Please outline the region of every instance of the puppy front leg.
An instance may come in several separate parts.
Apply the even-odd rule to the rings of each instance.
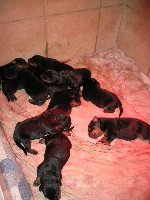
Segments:
[[[108,131],[106,136],[105,136],[101,139],[101,143],[105,144],[106,145],[110,145],[110,144],[115,138],[115,133]]]
[[[33,186],[37,187],[41,184],[40,181],[40,177],[37,177],[35,181],[33,182]]]

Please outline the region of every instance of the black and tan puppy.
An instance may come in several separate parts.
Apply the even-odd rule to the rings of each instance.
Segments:
[[[104,136],[101,140],[101,142],[108,145],[109,144],[116,138],[132,141],[130,140],[134,140],[139,137],[141,139],[146,139],[150,140],[150,125],[143,121],[135,118],[100,118],[94,117],[92,121],[89,123],[88,128],[88,133],[91,138],[95,139],[104,134]]]
[[[11,67],[5,71],[5,76],[7,79],[16,80],[21,87],[25,89],[26,93],[33,99],[29,99],[29,102],[32,104],[36,105],[40,105],[44,104],[48,97],[48,86],[45,85],[37,78],[31,73],[26,70],[21,69],[15,66]]]
[[[16,66],[22,69],[27,69],[29,65],[28,64],[23,58],[15,58],[14,60],[9,63],[5,65],[0,67],[0,80],[1,84],[6,78],[5,75],[5,71],[8,69],[13,66]]]
[[[117,96],[117,95],[107,90],[103,89],[100,87],[100,83],[95,79],[93,78],[91,78],[84,82],[83,87],[82,93],[83,99],[87,101],[91,101],[94,105],[103,109],[105,113],[113,113],[118,106],[120,110],[119,118],[122,115],[123,111],[122,105],[121,102]]]
[[[41,78],[43,82],[59,84],[63,84],[69,87],[78,91],[79,91],[81,86],[83,85],[84,81],[85,81],[91,77],[91,71],[85,68],[79,68],[81,69],[66,70],[58,71],[60,72],[53,70],[48,70],[41,74]]]
[[[55,92],[55,93],[51,99],[47,109],[49,109],[55,106],[55,105],[64,104],[69,104],[71,108],[73,107],[77,107],[81,105],[80,94],[78,91],[71,89],[66,89],[68,90],[60,91]]]
[[[27,154],[27,152],[32,154],[36,154],[39,152],[35,151],[37,150],[31,149],[31,140],[39,139],[44,137],[49,134],[53,135],[60,131],[62,131],[66,129],[69,129],[71,124],[70,116],[71,110],[70,106],[66,105],[58,105],[51,109],[50,109],[35,117],[27,119],[21,122],[17,123],[13,134],[13,138],[17,146],[23,150],[26,156]]]
[[[40,66],[47,69],[53,69],[57,71],[60,71],[66,69],[73,69],[70,65],[66,64],[55,59],[45,57],[38,55],[34,55],[34,56],[28,59],[28,63],[31,65],[35,67],[40,67]],[[38,68],[37,69],[38,71]]]
[[[37,177],[33,184],[35,186],[40,186],[38,190],[42,191],[45,197],[50,200],[57,200],[60,198],[61,194],[61,189],[60,191],[62,175],[61,171],[68,160],[70,156],[70,150],[72,147],[70,140],[64,134],[60,133],[59,133],[53,136],[47,136],[45,139],[46,151],[45,149],[44,159],[42,163],[37,167]]]

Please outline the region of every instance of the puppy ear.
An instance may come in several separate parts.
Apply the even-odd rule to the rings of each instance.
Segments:
[[[92,121],[94,122],[98,122],[98,119],[95,115]]]

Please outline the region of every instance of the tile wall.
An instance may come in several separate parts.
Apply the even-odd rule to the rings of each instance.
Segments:
[[[69,0],[19,0],[0,0],[0,50],[1,54],[0,61],[0,66],[5,64],[17,57],[21,57],[27,60],[30,57],[37,54],[54,58],[62,61],[68,59],[93,53],[93,52],[105,50],[112,48],[116,45],[118,45],[120,49],[124,51],[126,55],[134,59],[137,64],[147,76],[150,76],[150,69],[148,65],[150,58],[149,54],[150,48],[150,0]]]

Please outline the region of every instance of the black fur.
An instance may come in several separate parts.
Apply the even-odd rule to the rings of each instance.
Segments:
[[[28,63],[22,58],[15,58],[13,61],[5,65],[0,67],[0,83],[2,83],[5,79],[6,81],[5,72],[6,70],[13,66],[16,66],[20,68],[28,68]]]
[[[62,175],[61,172],[64,166],[68,160],[70,156],[70,150],[72,147],[70,140],[64,134],[60,133],[59,133],[55,135],[51,137],[52,136],[47,136],[45,139],[46,148],[43,161],[37,168],[37,177],[33,184],[35,186],[40,186],[38,190],[42,191],[45,197],[50,200],[58,200],[60,197],[60,191]]]
[[[15,93],[18,89],[18,82],[15,80],[11,80],[7,79],[9,80],[4,80],[2,84],[2,89],[3,93],[6,97],[9,103],[11,101],[16,101],[17,99],[15,95],[14,96]]]
[[[105,137],[101,139],[101,142],[107,144],[109,144],[116,138],[127,140],[134,140],[139,137],[139,138],[144,139],[150,139],[150,125],[143,121],[135,118],[100,118],[94,117],[92,121],[89,123],[88,128],[88,133],[91,138],[95,139],[104,134]]]
[[[85,68],[80,68],[82,69],[65,70],[59,71],[60,72],[53,70],[48,70],[41,74],[41,78],[43,82],[53,83],[58,84],[63,84],[71,88],[79,91],[80,90],[80,86],[82,86],[84,82],[85,81],[91,77],[91,71]]]
[[[37,78],[31,73],[26,70],[21,69],[15,66],[11,67],[5,71],[5,76],[7,79],[16,80],[20,86],[20,87],[24,88],[26,92],[32,99],[29,99],[29,102],[35,105],[40,105],[44,104],[48,97],[48,86],[45,85]]]
[[[50,98],[52,98],[56,92],[64,91],[65,93],[67,91],[68,87],[62,84],[61,85],[55,84],[50,84],[49,87],[49,94]]]
[[[42,67],[48,69],[53,69],[57,71],[60,71],[66,69],[73,69],[70,65],[66,64],[55,59],[45,57],[38,55],[34,55],[34,56],[28,59],[28,63],[33,66],[38,67]]]
[[[115,110],[118,106],[120,110],[119,118],[122,115],[123,111],[122,105],[121,102],[117,96],[113,93],[107,90],[103,89],[100,87],[100,83],[95,79],[93,78],[91,78],[84,82],[83,87],[82,93],[83,99],[87,101],[91,101],[94,105],[103,109],[104,109],[105,114],[107,112],[111,113],[115,112]]]
[[[49,134],[53,135],[60,131],[62,131],[70,128],[71,122],[70,116],[71,110],[70,106],[66,105],[58,105],[51,109],[50,109],[35,117],[27,119],[21,122],[17,123],[13,134],[13,138],[17,146],[23,150],[26,156],[27,154],[27,152],[32,154],[36,154],[39,152],[35,151],[37,150],[31,149],[31,140],[43,138],[44,136]]]
[[[55,105],[64,104],[68,104],[72,107],[76,107],[81,105],[80,96],[79,92],[78,92],[75,90],[72,89],[68,89],[64,91],[59,91],[55,92],[51,100],[50,101],[50,102],[47,109],[49,109],[55,106]]]

